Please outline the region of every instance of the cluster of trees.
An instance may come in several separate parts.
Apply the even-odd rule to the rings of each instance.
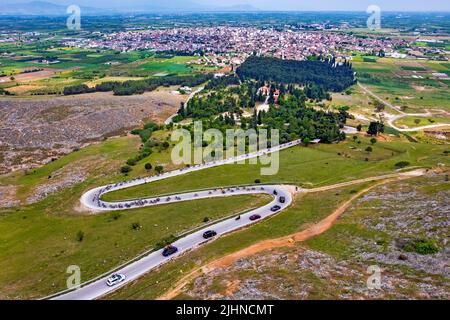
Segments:
[[[230,89],[222,89],[203,95],[197,95],[191,99],[189,101],[187,105],[181,104],[178,114],[180,119],[174,119],[174,121],[190,117],[194,119],[208,119],[216,115],[227,112],[227,113],[232,114],[236,113],[241,114],[242,112],[239,106],[239,99],[233,95]]]
[[[240,80],[237,76],[233,74],[234,75],[228,75],[221,77],[219,77],[215,78],[208,82],[208,84],[204,88],[208,90],[222,88],[227,87],[231,85],[238,85],[240,84]]]
[[[160,147],[162,151],[162,149],[167,149],[171,145],[166,141],[161,144],[151,138],[152,134],[156,131],[161,129],[164,127],[152,122],[148,122],[150,123],[146,123],[142,129],[135,129],[130,132],[134,135],[138,135],[141,139],[142,143],[139,154],[134,157],[127,160],[126,165],[121,168],[121,173],[127,173],[131,171],[131,167],[135,166],[138,162],[150,156],[153,152],[152,148],[156,147]],[[151,170],[151,164],[149,169],[147,163],[145,166],[147,170]]]
[[[343,91],[355,83],[355,78],[351,63],[346,62],[340,65],[334,59],[322,59],[315,61],[305,61],[285,60],[269,57],[264,57],[250,56],[236,71],[237,75],[242,79],[255,79],[265,81],[272,81],[282,83],[291,83],[305,85],[312,83],[323,88],[322,90],[338,92]]]
[[[350,116],[345,109],[334,112],[327,112],[306,107],[305,102],[307,98],[304,92],[300,90],[295,90],[293,95],[289,95],[279,101],[279,107],[276,108],[272,105],[267,112],[255,113],[252,120],[249,123],[250,128],[258,125],[270,129],[278,129],[280,133],[280,143],[284,143],[301,138],[306,143],[315,139],[320,139],[323,143],[345,140],[345,133],[341,132],[340,128],[344,125]]]
[[[0,88],[0,95],[11,95],[10,92],[7,91],[2,88]]]
[[[308,83],[305,87],[305,94],[307,98],[313,100],[317,101],[326,100],[331,100],[331,96],[329,92],[324,89],[323,87],[318,85],[314,83]]]
[[[242,85],[212,92],[207,95],[196,97],[190,100],[187,106],[183,105],[179,111],[180,119],[190,117],[203,120],[203,129],[214,128],[224,131],[229,128],[233,128],[239,123],[235,120],[239,119],[241,129],[247,129],[251,128],[257,130],[261,128],[272,129],[278,129],[280,133],[281,143],[301,138],[306,142],[316,139],[326,143],[345,139],[345,134],[340,130],[351,116],[348,112],[348,107],[340,108],[338,112],[327,112],[306,107],[307,97],[306,89],[300,89],[294,85],[270,84],[269,101],[275,90],[279,90],[280,94],[277,107],[272,103],[267,112],[262,111],[258,113],[255,108],[252,118],[242,117],[243,112],[241,103],[244,97],[258,99],[257,88],[266,84],[262,82],[247,81]]]
[[[152,91],[161,86],[171,86],[173,85],[188,86],[192,87],[197,86],[209,80],[213,77],[211,74],[195,74],[197,75],[181,76],[174,76],[150,78],[142,80],[131,80],[123,82],[111,81],[101,83],[92,88],[91,88],[84,84],[80,85],[65,87],[63,91],[64,95],[80,94],[94,92],[106,92],[113,91],[115,95],[121,96],[125,95],[142,94],[148,91]]]
[[[77,85],[65,87],[63,91],[63,94],[66,95],[72,95],[88,93],[94,92],[97,90],[94,88],[92,88],[84,84],[80,84],[82,85]]]
[[[288,91],[288,87],[281,84],[267,84],[263,81],[256,81],[250,80],[240,84],[238,77],[229,76],[211,80],[205,88],[210,90],[208,94],[196,96],[189,101],[187,105],[182,103],[178,112],[178,116],[173,119],[174,123],[186,118],[201,119],[207,119],[212,116],[224,113],[228,113],[230,119],[234,119],[234,115],[241,117],[243,108],[254,108],[257,102],[264,102],[267,96],[259,89],[266,85],[271,88],[269,94],[269,102],[274,102],[274,94],[275,90],[279,90],[283,94]],[[226,115],[223,119],[227,119]],[[228,123],[233,120],[226,121]]]
[[[381,122],[370,122],[367,132],[370,135],[377,135],[384,132],[384,124]]]

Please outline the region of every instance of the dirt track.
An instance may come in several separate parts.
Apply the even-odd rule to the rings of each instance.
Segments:
[[[176,286],[172,289],[159,297],[158,300],[167,300],[172,299],[181,293],[183,288],[194,279],[202,274],[207,273],[219,268],[223,268],[229,266],[238,260],[242,258],[250,256],[266,250],[294,245],[294,243],[305,241],[313,237],[321,234],[330,229],[339,217],[348,209],[352,202],[372,189],[382,184],[394,181],[407,179],[419,176],[424,174],[425,170],[417,170],[407,173],[402,173],[363,179],[308,190],[307,192],[319,192],[339,188],[345,186],[378,180],[379,182],[358,192],[348,200],[341,204],[328,216],[319,222],[299,232],[290,235],[275,239],[265,240],[243,249],[234,253],[229,254],[192,271],[177,282]]]

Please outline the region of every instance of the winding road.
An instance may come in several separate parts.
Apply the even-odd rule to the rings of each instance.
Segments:
[[[388,120],[388,125],[398,131],[403,132],[412,132],[430,129],[446,127],[450,127],[450,123],[438,124],[429,125],[411,128],[401,128],[395,125],[395,122],[400,119],[408,116],[413,117],[431,117],[436,114],[443,114],[448,115],[447,111],[441,110],[437,110],[440,112],[431,113],[428,109],[426,113],[406,113],[402,111],[400,107],[394,105],[386,101],[358,82],[358,86],[365,92],[377,100],[384,105],[394,110],[400,114],[396,115],[391,115]]]
[[[89,300],[101,297],[119,288],[180,255],[209,241],[203,238],[203,233],[208,230],[214,230],[217,234],[216,238],[250,225],[282,211],[292,203],[292,186],[280,185],[262,185],[221,188],[176,194],[162,197],[153,197],[113,202],[106,202],[101,199],[104,194],[123,189],[193,172],[262,156],[301,144],[301,139],[291,142],[256,152],[218,161],[210,162],[181,169],[150,177],[137,178],[129,181],[98,187],[90,190],[83,194],[80,200],[82,205],[93,213],[98,213],[160,205],[201,199],[254,194],[268,194],[274,198],[269,204],[242,214],[239,220],[233,217],[203,228],[185,236],[173,243],[179,250],[170,257],[164,257],[161,250],[154,251],[115,271],[126,276],[126,280],[113,287],[107,286],[106,281],[110,274],[100,277],[94,281],[89,282],[75,290],[67,290],[48,298],[59,300]],[[250,220],[251,215],[258,215],[262,218],[255,221]],[[271,209],[276,205],[280,206],[275,210]],[[281,197],[285,198],[285,202],[280,202]]]
[[[262,156],[301,144],[301,140],[296,140],[279,146],[223,160],[215,161],[180,169],[150,177],[142,177],[127,181],[94,188],[83,194],[80,200],[83,207],[95,214],[104,212],[139,208],[202,199],[254,194],[268,194],[274,198],[270,203],[261,207],[242,214],[238,220],[234,217],[220,221],[184,236],[173,243],[179,250],[170,257],[163,257],[162,249],[145,254],[134,261],[118,268],[115,272],[125,275],[126,280],[115,286],[110,287],[105,283],[110,274],[103,275],[82,285],[79,289],[66,290],[47,298],[59,300],[87,300],[100,298],[137,279],[152,270],[166,263],[188,251],[192,250],[210,241],[203,238],[203,232],[210,230],[216,231],[217,235],[214,239],[231,232],[238,230],[276,214],[288,207],[292,202],[292,196],[298,188],[294,186],[284,185],[262,185],[221,188],[181,193],[165,196],[134,199],[130,199],[121,201],[109,202],[102,200],[102,196],[111,192],[157,181],[214,167],[235,163]],[[327,190],[338,186],[389,178],[400,175],[407,175],[411,176],[424,174],[419,170],[407,173],[399,173],[349,182],[321,188],[317,190]],[[378,97],[373,96],[399,112],[404,116],[408,115]],[[253,215],[259,215],[260,219],[253,221],[249,219]],[[364,90],[373,95],[369,90],[360,85]],[[191,95],[192,96],[201,91],[201,88]],[[281,202],[280,197],[284,197],[285,201]],[[273,210],[275,205],[280,206]]]
[[[199,87],[199,88],[191,93],[185,103],[186,107],[188,103],[196,94],[197,94],[204,90],[204,87]],[[166,119],[164,123],[165,125],[169,125],[172,121],[174,117],[178,115],[178,111],[172,115],[167,119]]]
[[[113,287],[109,287],[106,282],[111,273],[105,274],[82,285],[77,289],[68,290],[52,295],[46,299],[65,300],[88,300],[100,298],[137,279],[152,270],[172,260],[177,257],[210,241],[203,238],[203,232],[210,230],[216,231],[217,235],[214,239],[226,234],[240,229],[265,219],[286,209],[293,202],[293,195],[297,192],[316,192],[354,184],[402,176],[409,177],[422,175],[425,171],[421,169],[408,172],[401,172],[375,177],[366,178],[308,190],[289,185],[266,185],[240,186],[197,191],[177,194],[161,197],[153,197],[113,202],[108,202],[101,200],[102,195],[118,190],[148,183],[205,169],[232,163],[261,156],[299,145],[301,141],[297,140],[282,145],[256,152],[218,161],[207,163],[173,171],[151,177],[143,177],[120,183],[103,186],[87,191],[80,199],[83,206],[95,214],[109,211],[131,209],[140,207],[153,206],[200,199],[255,194],[266,194],[274,197],[271,202],[261,207],[242,214],[238,220],[234,217],[223,220],[202,228],[184,236],[173,243],[179,250],[170,257],[163,257],[162,249],[142,255],[131,262],[118,268],[113,272],[125,275],[125,281]],[[253,221],[249,219],[253,215],[259,215],[260,219]],[[281,196],[285,198],[284,202],[280,201]],[[280,207],[273,210],[275,205]]]

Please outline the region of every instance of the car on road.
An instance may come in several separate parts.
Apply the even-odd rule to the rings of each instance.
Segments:
[[[122,274],[115,273],[108,278],[106,282],[109,287],[111,287],[116,285],[119,283],[123,282],[126,278],[126,276]]]
[[[275,190],[273,190],[273,194],[276,195],[278,195],[278,192]]]
[[[281,209],[281,207],[277,205],[276,205],[272,207],[271,210],[273,212],[275,212]]]
[[[252,222],[253,221],[257,220],[261,218],[261,216],[257,214],[253,215],[249,218]]]
[[[178,251],[178,248],[172,245],[168,245],[170,246],[165,247],[162,253],[163,256],[166,257],[167,257],[174,254]]]
[[[279,198],[279,202],[281,203],[285,203],[286,202],[286,198],[282,196]]]
[[[203,233],[203,238],[205,239],[209,239],[215,237],[217,234],[218,233],[213,230],[209,230]]]

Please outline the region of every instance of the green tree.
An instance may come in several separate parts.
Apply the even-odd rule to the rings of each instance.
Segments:
[[[309,146],[309,145],[311,142],[310,138],[307,137],[303,139],[303,142],[304,146]]]

